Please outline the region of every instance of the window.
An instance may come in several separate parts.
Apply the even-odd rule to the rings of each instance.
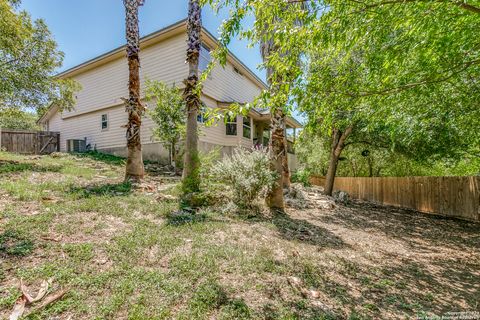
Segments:
[[[263,144],[264,146],[268,146],[269,144],[270,136],[270,132],[269,130],[265,130],[263,133]]]
[[[202,43],[200,48],[199,67],[199,71],[202,72],[206,69],[211,60],[210,49]]]
[[[101,129],[103,130],[107,130],[108,128],[108,116],[107,114],[103,114],[101,117]]]
[[[251,137],[251,128],[250,117],[243,117],[243,137],[246,138],[250,139]]]
[[[236,136],[237,134],[237,126],[236,117],[230,117],[227,119],[226,126],[226,135]]]
[[[199,111],[197,115],[197,122],[202,123],[204,123],[208,121],[208,117],[206,115],[207,109],[206,105],[202,103],[202,104]]]

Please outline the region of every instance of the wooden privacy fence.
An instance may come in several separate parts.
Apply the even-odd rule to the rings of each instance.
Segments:
[[[375,177],[371,178],[367,177],[336,177],[334,185],[334,190],[341,190],[347,192],[352,198],[374,202],[382,204],[414,209],[421,212],[438,214],[446,216],[459,218],[472,221],[480,221],[480,177],[471,177]],[[325,177],[311,177],[311,183],[317,185],[324,186],[325,182]]]
[[[61,150],[60,149],[60,132],[40,131],[34,131],[10,129],[0,129],[0,149],[10,152],[24,154],[47,154]]]

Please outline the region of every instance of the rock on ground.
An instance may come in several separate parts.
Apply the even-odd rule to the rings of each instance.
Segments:
[[[320,209],[331,210],[335,208],[336,206],[334,199],[331,197],[323,195],[323,188],[319,187],[304,187],[301,183],[296,183],[291,185],[290,189],[285,189],[285,202],[287,206],[297,209],[313,209],[315,208]]]

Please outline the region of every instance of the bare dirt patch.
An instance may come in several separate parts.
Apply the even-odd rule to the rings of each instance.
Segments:
[[[189,219],[177,224],[169,223],[171,213],[179,210],[174,190],[177,179],[154,169],[139,188],[131,188],[122,182],[123,166],[80,157],[72,163],[73,157],[67,155],[67,173],[45,170],[39,167],[17,167],[22,170],[2,175],[13,185],[26,174],[30,184],[65,183],[65,187],[46,186],[36,198],[24,193],[23,201],[13,195],[23,193],[12,187],[9,193],[0,191],[0,209],[9,228],[17,230],[34,243],[34,250],[27,256],[7,256],[0,265],[0,317],[8,316],[15,298],[15,289],[21,277],[29,284],[37,284],[53,275],[58,281],[72,289],[72,293],[36,317],[63,319],[106,318],[114,319],[135,318],[195,318],[199,315],[212,318],[222,318],[227,312],[242,312],[252,319],[405,319],[425,315],[442,315],[450,311],[480,310],[480,225],[399,209],[352,201],[344,205],[322,195],[320,188],[304,188],[295,184],[287,196],[288,207],[285,213],[254,213],[243,216],[226,215],[207,207],[196,216],[206,213],[203,219]],[[242,318],[233,313],[229,319]],[[50,195],[54,200],[42,199]]]

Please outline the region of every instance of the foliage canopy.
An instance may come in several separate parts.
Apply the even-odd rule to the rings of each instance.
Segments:
[[[28,13],[24,11],[17,11],[17,7],[20,1],[0,0],[0,106],[19,109],[36,108],[41,107],[53,102],[62,108],[71,108],[74,103],[74,92],[79,90],[79,84],[71,80],[55,78],[55,70],[61,66],[63,59],[63,53],[57,49],[57,45],[43,20],[39,19],[33,21]]]

